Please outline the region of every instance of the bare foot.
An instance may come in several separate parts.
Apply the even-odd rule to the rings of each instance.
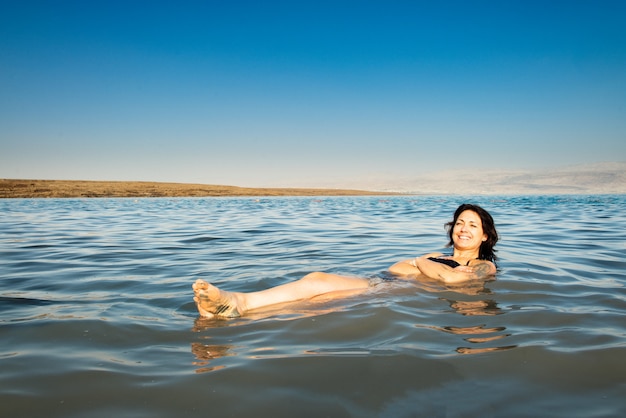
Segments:
[[[197,308],[201,316],[211,318],[215,316],[226,317],[239,317],[244,313],[245,309],[244,305],[239,293],[223,291],[199,278],[193,285],[194,295],[194,301],[196,302]]]

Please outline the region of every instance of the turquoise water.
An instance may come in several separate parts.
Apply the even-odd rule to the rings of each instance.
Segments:
[[[456,197],[403,197],[127,199],[33,199],[0,201],[0,406],[3,416],[56,417],[286,416],[435,417],[508,416],[613,417],[626,415],[626,196],[527,196],[466,198]],[[361,295],[338,301],[303,302],[233,320],[200,320],[192,300],[191,283],[200,276],[228,290],[253,291],[290,281],[316,270],[366,277],[380,276],[395,261],[433,251],[445,251],[446,235],[443,227],[459,204],[466,201],[481,204],[493,214],[501,237],[497,281],[450,289],[434,283],[384,283]]]

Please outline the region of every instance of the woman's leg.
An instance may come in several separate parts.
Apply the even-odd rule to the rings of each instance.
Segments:
[[[369,287],[369,279],[342,276],[319,272],[313,272],[296,281],[260,291],[247,293],[223,291],[200,279],[193,285],[195,295],[194,299],[201,315],[207,317],[219,316],[234,317],[242,315],[247,311],[281,303],[313,298],[320,295],[351,290],[364,289]]]

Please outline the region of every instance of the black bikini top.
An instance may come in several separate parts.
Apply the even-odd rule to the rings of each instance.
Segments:
[[[456,260],[442,258],[432,257],[427,258],[432,261],[447,265],[453,268],[460,266],[461,264],[455,261]],[[469,260],[466,265],[469,265],[470,260]]]

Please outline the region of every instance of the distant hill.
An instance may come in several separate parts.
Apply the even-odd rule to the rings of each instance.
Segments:
[[[0,179],[0,198],[60,198],[83,197],[194,197],[217,196],[345,196],[390,194],[390,192],[375,192],[355,190],[335,189],[281,188],[250,188],[230,186],[176,183],[113,181],[76,181],[54,180],[28,180]]]
[[[611,162],[585,165],[578,165],[542,170],[467,169],[463,170],[449,170],[420,175],[403,177],[373,174],[368,177],[351,182],[337,182],[332,185],[343,187],[417,194],[485,194],[489,195],[502,194],[626,194],[626,162]]]

